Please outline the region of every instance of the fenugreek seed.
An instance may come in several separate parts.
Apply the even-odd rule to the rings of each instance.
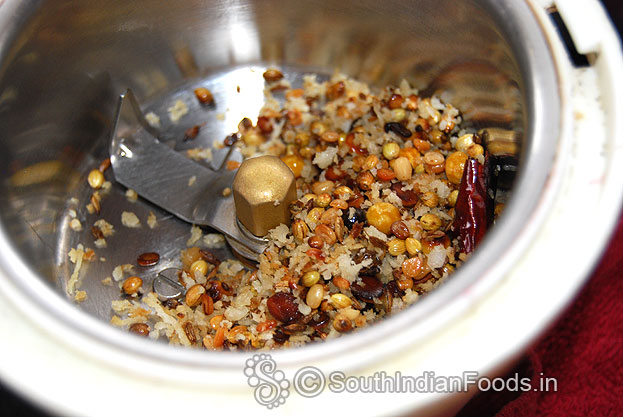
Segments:
[[[335,219],[339,217],[339,209],[333,207],[329,207],[325,212],[324,211],[320,218],[320,223],[322,223],[330,226],[334,224],[335,220]]]
[[[344,234],[346,233],[346,227],[345,227],[343,219],[340,217],[336,217],[336,218],[333,224],[333,229],[337,238],[339,242],[342,242],[344,238]]]
[[[220,323],[223,321],[224,317],[223,315],[219,315],[212,317],[209,322],[210,327],[214,330],[217,330],[219,327],[220,329]]]
[[[339,141],[340,137],[339,133],[338,133],[334,131],[328,131],[323,133],[320,137],[322,141],[329,143],[335,143]]]
[[[282,72],[277,69],[273,68],[268,68],[263,74],[263,78],[268,82],[275,82],[281,80],[284,76]]]
[[[349,207],[347,202],[341,199],[336,199],[332,201],[331,200],[330,206],[337,209],[345,210]]]
[[[213,339],[211,335],[206,335],[202,340],[202,342],[203,346],[207,349],[213,349]]]
[[[319,272],[315,271],[307,271],[303,276],[302,281],[303,285],[307,287],[311,287],[316,284],[317,284],[320,279],[320,275]]]
[[[140,336],[146,337],[149,336],[150,330],[149,326],[145,323],[134,323],[129,327],[129,331],[136,334]]]
[[[307,236],[309,232],[309,228],[305,222],[301,220],[297,220],[292,223],[292,232],[294,237],[298,242],[302,242]]]
[[[398,156],[407,158],[413,169],[414,168],[419,164],[421,160],[421,156],[419,151],[415,148],[403,148]]]
[[[333,181],[325,180],[327,181],[322,181],[316,182],[312,184],[312,190],[315,195],[319,195],[324,193],[328,193],[331,194],[335,188],[335,184]]]
[[[308,245],[312,248],[316,249],[320,249],[324,246],[324,242],[320,237],[316,235],[313,235],[309,237],[308,241]]]
[[[405,241],[400,239],[393,239],[388,242],[388,253],[393,256],[397,256],[403,254],[406,250],[406,248]]]
[[[448,197],[448,204],[452,207],[454,207],[457,201],[458,195],[458,190],[453,190]]]
[[[201,297],[201,302],[203,313],[206,315],[211,315],[214,311],[214,302],[212,298],[212,297],[207,294],[203,294]]]
[[[310,287],[307,293],[306,298],[306,304],[310,307],[314,309],[318,308],[323,300],[324,294],[324,286],[320,284],[315,284]]]
[[[425,192],[420,198],[421,200],[424,205],[431,208],[436,207],[439,203],[439,198],[436,193],[432,192]]]
[[[274,328],[279,324],[276,320],[267,320],[260,323],[256,326],[257,333],[261,333],[265,331],[270,330]]]
[[[339,198],[345,200],[349,200],[352,195],[354,194],[352,190],[347,186],[340,186],[334,190],[333,195],[337,198]]]
[[[382,153],[384,157],[388,160],[391,160],[397,158],[400,152],[400,147],[397,143],[393,142],[389,142],[389,143],[384,144],[382,148]]]
[[[335,83],[328,86],[327,88],[326,95],[329,100],[334,100],[344,95],[346,89],[344,81],[340,81]]]
[[[445,171],[445,163],[441,163],[443,164],[435,165],[429,165],[425,164],[425,169],[427,173],[434,174],[439,174]]]
[[[237,341],[237,337],[240,335],[245,335],[243,334],[247,332],[247,327],[243,325],[239,325],[234,327],[230,330],[229,331],[227,335],[227,339],[232,342],[233,342]]]
[[[420,218],[420,224],[421,222],[423,228],[428,231],[434,231],[440,228],[442,223],[440,218],[436,215],[432,213],[427,213]]]
[[[126,279],[122,285],[122,288],[124,292],[128,295],[132,295],[137,293],[142,285],[143,282],[142,279],[136,276],[131,276]]]
[[[101,199],[100,195],[98,191],[96,191],[91,195],[90,202],[93,211],[98,214],[100,213],[101,207],[101,202],[100,204]]]
[[[218,328],[215,334],[212,344],[215,349],[221,348],[223,346],[226,336],[226,329],[223,327],[219,327],[221,328]]]
[[[347,296],[343,294],[339,293],[331,295],[330,299],[335,308],[339,309],[348,307],[352,305],[352,300]]]
[[[395,171],[396,177],[399,181],[407,181],[411,179],[412,175],[412,166],[407,157],[399,157],[392,160],[390,163],[391,168]]]
[[[203,87],[199,87],[194,90],[194,93],[198,101],[203,104],[209,104],[213,103],[214,99],[212,93],[208,89]]]
[[[333,284],[338,288],[342,290],[345,290],[350,288],[350,282],[344,278],[340,276],[337,276],[332,279]]]
[[[333,323],[333,327],[339,332],[343,333],[352,330],[352,323],[351,321],[346,315],[342,314],[337,314],[334,319]]]
[[[324,209],[323,208],[315,207],[310,210],[307,215],[306,219],[311,223],[317,223],[322,215],[324,211]]]
[[[190,267],[190,271],[193,276],[197,275],[198,274],[204,277],[207,273],[208,267],[207,261],[200,259],[193,262]]]
[[[370,170],[376,168],[377,165],[379,161],[378,157],[375,155],[371,155],[367,156],[362,166],[362,170]]]
[[[329,205],[332,200],[332,199],[331,195],[327,193],[325,193],[318,195],[314,200],[314,204],[319,207],[325,208]]]
[[[388,102],[388,107],[391,109],[400,109],[404,100],[403,96],[399,94],[392,94],[389,99]]]
[[[418,276],[422,271],[423,267],[422,262],[418,256],[404,260],[401,266],[402,271],[405,276],[409,278],[414,278]]]
[[[396,281],[398,287],[401,291],[405,291],[413,287],[413,280],[410,278],[404,278]]]
[[[414,256],[419,252],[422,250],[422,246],[421,242],[417,239],[413,238],[407,238],[405,241],[405,246],[407,251],[410,256]]]
[[[355,173],[359,173],[362,169],[365,159],[362,155],[355,155],[353,158],[353,163],[352,168]]]
[[[87,179],[89,186],[94,189],[100,189],[105,181],[105,179],[103,173],[99,170],[98,169],[94,169],[89,172]]]
[[[330,246],[336,243],[337,238],[335,232],[328,226],[324,224],[320,224],[316,226],[315,233],[319,238],[323,240],[326,244]]]
[[[185,296],[185,303],[190,307],[194,307],[198,305],[201,301],[201,297],[205,292],[205,288],[199,284],[195,284],[188,289]]]

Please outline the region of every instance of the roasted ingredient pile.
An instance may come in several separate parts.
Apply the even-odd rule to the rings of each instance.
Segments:
[[[438,286],[462,263],[480,240],[493,217],[492,196],[487,194],[488,159],[478,134],[461,129],[460,111],[436,97],[421,97],[406,81],[373,94],[368,86],[339,74],[322,83],[313,75],[305,76],[302,88],[293,88],[277,68],[265,71],[265,104],[256,120],[242,119],[237,132],[218,142],[220,146],[237,146],[245,158],[268,154],[279,156],[296,176],[297,200],[290,205],[291,225],[280,225],[268,233],[269,247],[260,257],[256,270],[236,260],[219,259],[209,247],[220,238],[201,239],[203,231],[193,225],[189,247],[180,248],[178,281],[186,289],[180,298],[161,300],[145,283],[154,278],[132,273],[132,265],[118,266],[113,276],[122,294],[113,304],[112,324],[154,339],[166,337],[171,343],[213,349],[265,349],[306,344],[312,341],[330,339],[371,324],[416,302],[420,296]],[[89,175],[89,182],[95,190],[104,183],[105,164]],[[158,264],[157,253],[141,254],[135,262],[140,266]],[[208,104],[213,98],[208,89],[195,89],[197,100]],[[105,239],[105,223],[92,228]],[[74,264],[80,253],[73,251]]]

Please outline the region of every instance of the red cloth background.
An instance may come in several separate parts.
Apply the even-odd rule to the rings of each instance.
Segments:
[[[529,349],[518,367],[505,377],[508,378],[518,373],[520,377],[532,377],[532,387],[538,387],[540,376],[557,379],[557,392],[542,392],[530,391],[523,393],[504,391],[499,392],[491,391],[480,393],[461,410],[459,417],[478,416],[515,417],[534,416],[623,416],[623,216],[598,266],[573,303],[551,329]]]

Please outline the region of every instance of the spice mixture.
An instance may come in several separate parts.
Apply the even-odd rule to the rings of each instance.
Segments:
[[[367,85],[339,75],[320,83],[314,75],[305,76],[302,88],[292,88],[277,68],[265,71],[266,100],[257,120],[242,119],[237,132],[225,139],[224,146],[238,146],[245,158],[267,154],[279,156],[295,174],[298,198],[290,205],[291,226],[281,225],[268,232],[269,246],[261,256],[256,270],[236,260],[218,259],[209,248],[224,244],[221,235],[204,233],[193,225],[187,248],[180,248],[179,282],[186,291],[177,299],[162,300],[134,274],[133,264],[119,265],[103,285],[120,285],[122,297],[112,303],[112,324],[153,339],[165,337],[172,343],[209,349],[264,349],[302,345],[313,341],[330,339],[368,325],[417,301],[419,297],[444,281],[466,257],[482,237],[487,220],[483,217],[486,210],[491,211],[484,181],[485,153],[478,134],[462,130],[459,110],[435,97],[420,97],[407,81],[374,94]],[[91,228],[97,243],[106,246],[105,238],[113,233],[112,226],[102,219]],[[95,191],[107,184],[103,175],[110,163],[104,163],[88,175],[88,183]],[[82,258],[95,256],[81,246],[70,253],[76,278]],[[156,266],[161,256],[152,252],[137,255],[137,266]],[[131,212],[123,212],[123,226],[140,227],[140,220]],[[194,91],[201,104],[213,101],[212,93],[203,87]],[[97,190],[89,203],[94,211],[99,209],[100,199]],[[192,140],[195,130],[186,133],[185,140]],[[76,279],[71,280],[71,291],[75,290]],[[128,199],[137,195],[128,189]],[[149,228],[157,221],[150,217]]]

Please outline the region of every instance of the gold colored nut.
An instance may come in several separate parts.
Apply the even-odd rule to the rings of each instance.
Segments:
[[[290,225],[289,204],[296,199],[295,177],[289,167],[277,157],[268,155],[249,159],[243,162],[239,168],[233,183],[233,193],[237,216],[240,222],[253,234],[257,236],[265,236],[269,230],[281,224]]]

